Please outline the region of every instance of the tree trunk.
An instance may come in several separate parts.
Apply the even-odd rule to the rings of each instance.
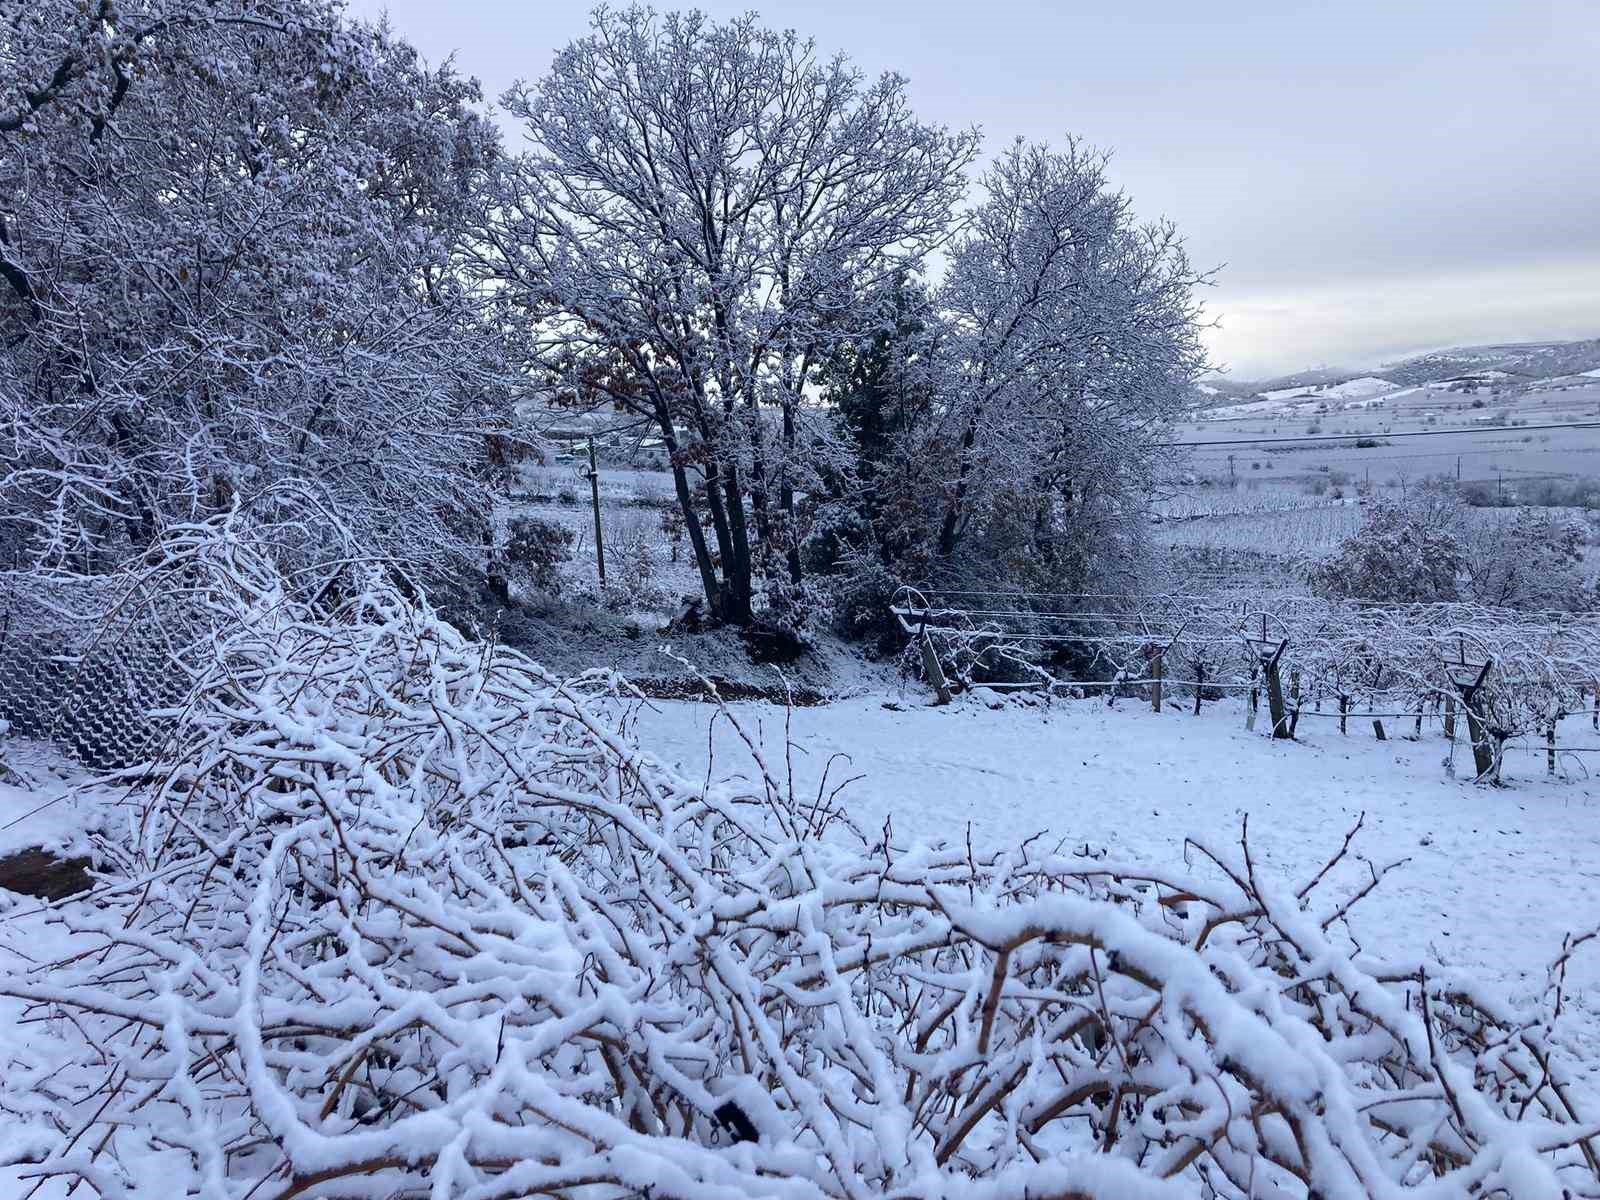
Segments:
[[[967,488],[967,476],[970,469],[969,455],[976,438],[977,422],[974,418],[963,434],[957,480],[941,523],[938,545],[938,553],[941,558],[949,559],[953,554],[957,538],[957,529]]]
[[[729,464],[722,471],[722,482],[732,554],[723,561],[723,619],[731,624],[742,626],[750,624],[752,617],[752,566],[744,503],[737,468]]]
[[[661,421],[663,441],[671,466],[677,499],[702,582],[709,613],[721,613],[721,591],[701,522],[695,508],[692,488],[689,483],[687,473],[678,456],[678,446],[670,421]]]
[[[802,567],[798,543],[798,531],[795,516],[795,493],[788,474],[788,464],[793,461],[796,430],[794,418],[794,401],[786,397],[783,407],[783,436],[785,451],[785,467],[780,488],[779,503],[784,516],[784,536],[786,543],[786,558],[791,584],[799,585],[802,578]]]

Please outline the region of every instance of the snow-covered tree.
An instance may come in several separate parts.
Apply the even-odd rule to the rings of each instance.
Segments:
[[[1494,510],[1482,512],[1467,536],[1466,568],[1472,598],[1480,604],[1519,609],[1571,610],[1589,607],[1595,599],[1585,586],[1583,563],[1586,532],[1580,520],[1533,508],[1521,508],[1510,521],[1499,520]]]
[[[1142,542],[1144,503],[1164,458],[1160,444],[1171,420],[1186,410],[1194,379],[1205,364],[1195,289],[1207,279],[1190,265],[1181,239],[1170,224],[1138,225],[1125,195],[1109,187],[1105,156],[1071,140],[1061,151],[1018,142],[1001,155],[983,178],[983,197],[936,301],[953,333],[947,341],[945,403],[929,438],[942,473],[935,551],[945,571],[1047,581],[1055,587],[1127,566]]]
[[[356,531],[362,550],[423,579],[458,578],[483,568],[489,522],[488,447],[506,385],[478,299],[457,283],[456,263],[498,141],[476,107],[478,89],[447,66],[432,70],[386,29],[349,23],[334,0],[132,0],[120,4],[43,0],[25,7],[0,37],[0,509],[14,561],[93,572],[145,551],[167,525],[289,494],[273,486],[285,478],[314,482],[326,506]],[[322,535],[308,522],[296,551],[314,550]]]
[[[1372,500],[1366,510],[1360,529],[1342,542],[1333,555],[1310,566],[1306,579],[1317,593],[1333,598],[1402,603],[1453,601],[1459,598],[1466,556],[1454,517],[1435,502]]]
[[[654,427],[668,448],[680,506],[708,603],[727,622],[747,623],[762,576],[793,585],[801,576],[796,496],[811,489],[838,446],[814,401],[819,373],[833,346],[871,331],[877,309],[864,301],[885,283],[919,268],[928,252],[946,240],[978,137],[923,124],[911,113],[902,77],[867,78],[842,55],[822,59],[808,40],[762,28],[752,15],[719,24],[698,13],[661,15],[632,8],[596,11],[591,34],[563,50],[544,80],[514,88],[504,102],[525,124],[531,148],[507,180],[499,220],[485,233],[484,267],[524,309],[531,359]]]

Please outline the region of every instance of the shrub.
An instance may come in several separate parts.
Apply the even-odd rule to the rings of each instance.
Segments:
[[[510,521],[504,555],[506,562],[530,584],[544,590],[555,590],[559,565],[570,558],[575,535],[571,529],[560,523],[533,516],[517,516]]]
[[[654,510],[624,509],[614,511],[607,525],[605,542],[609,599],[628,608],[657,606],[665,602],[668,596],[663,589],[657,559],[657,551],[671,535],[664,531],[660,514]]]
[[[1456,600],[1465,554],[1447,504],[1431,499],[1406,503],[1378,500],[1370,502],[1361,529],[1344,541],[1332,556],[1313,565],[1307,573],[1308,584],[1319,594],[1332,598],[1411,603]]]

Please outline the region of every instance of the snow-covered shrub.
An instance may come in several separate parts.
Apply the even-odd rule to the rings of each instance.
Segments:
[[[1321,903],[1318,889],[1345,869],[1344,852],[1294,896],[1263,886],[1245,853],[1204,851],[1210,881],[1024,846],[994,854],[859,835],[829,794],[794,797],[760,761],[747,791],[686,781],[628,740],[604,678],[558,682],[512,651],[473,643],[379,581],[299,598],[238,543],[188,555],[181,584],[218,608],[211,662],[182,713],[171,753],[134,779],[121,836],[102,846],[115,874],[90,902],[55,914],[73,942],[59,963],[0,962],[0,994],[25,1003],[39,1033],[4,1073],[2,1150],[32,1175],[84,1179],[101,1195],[577,1198],[1134,1197],[1600,1196],[1585,1120],[1536,1013],[1513,1011],[1442,969],[1352,955],[1338,930],[1351,901]]]
[[[838,571],[823,581],[828,593],[832,628],[841,636],[869,643],[878,654],[890,654],[904,645],[905,636],[888,608],[902,582],[871,553],[852,553],[838,560]]]
[[[547,591],[556,588],[559,566],[570,559],[575,536],[572,530],[559,522],[526,515],[511,518],[508,527],[504,556],[511,569],[531,586]]]
[[[605,546],[609,589],[618,603],[634,610],[666,605],[668,594],[664,586],[661,552],[669,538],[662,528],[661,513],[637,507],[614,509],[607,522]]]
[[[1404,603],[1452,601],[1459,597],[1460,581],[1466,564],[1465,553],[1454,522],[1433,504],[1373,499],[1368,505],[1361,528],[1344,541],[1333,555],[1312,565],[1306,575],[1316,593],[1335,598]]]

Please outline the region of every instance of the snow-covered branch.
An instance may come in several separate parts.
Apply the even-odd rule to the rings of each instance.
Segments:
[[[1193,847],[1197,871],[1180,875],[1022,846],[988,855],[964,845],[895,845],[834,825],[828,797],[797,797],[770,777],[750,790],[685,781],[617,731],[620,702],[603,676],[560,682],[503,647],[475,645],[375,577],[337,601],[296,599],[236,529],[208,550],[197,536],[172,584],[214,606],[215,650],[164,757],[128,781],[127,819],[103,848],[125,883],[56,916],[73,943],[63,961],[0,976],[0,988],[52,1032],[9,1066],[0,1100],[18,1130],[5,1144],[33,1175],[83,1179],[105,1196],[193,1190],[211,1196],[555,1196],[1024,1197],[1600,1195],[1590,1136],[1539,1012],[1514,1010],[1467,979],[1424,963],[1387,963],[1350,950],[1333,878],[1353,864],[1348,843],[1298,894],[1281,893],[1256,876],[1247,838],[1234,850]]]

